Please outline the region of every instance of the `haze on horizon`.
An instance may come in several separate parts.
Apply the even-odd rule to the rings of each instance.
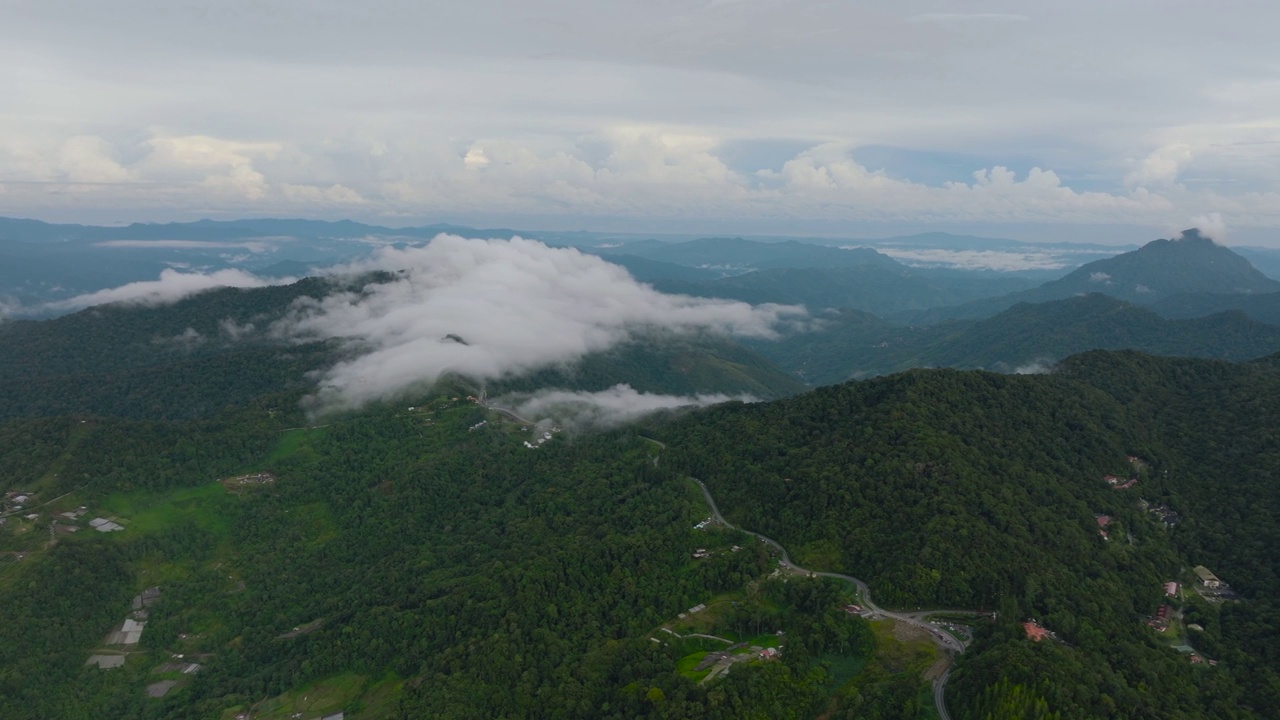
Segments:
[[[502,0],[416,6],[391,0],[176,3],[155,0],[18,2],[5,2],[0,51],[0,214],[62,222],[159,221],[270,215],[357,219],[396,225],[439,221],[561,229],[859,235],[940,229],[1034,239],[1142,242],[1208,220],[1229,226],[1234,239],[1273,244],[1280,224],[1280,84],[1271,35],[1280,13],[1272,4],[978,2],[962,6],[925,1],[830,3],[801,0],[731,0],[597,3],[569,0],[530,5]]]

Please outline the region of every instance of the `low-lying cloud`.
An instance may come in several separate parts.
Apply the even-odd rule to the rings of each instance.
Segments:
[[[1070,267],[1073,263],[1050,250],[1007,251],[999,250],[957,250],[941,248],[919,248],[888,246],[851,246],[846,247],[868,247],[909,265],[920,267],[946,267],[968,270],[991,270],[1005,272],[1033,270],[1054,270]]]
[[[759,399],[749,396],[731,396],[720,394],[702,394],[691,396],[677,396],[637,392],[628,384],[619,384],[607,390],[596,392],[578,392],[562,390],[546,390],[527,396],[519,396],[506,400],[505,404],[512,405],[521,417],[531,420],[552,419],[572,429],[605,428],[623,425],[655,412],[683,407],[702,407],[732,401],[755,402]]]
[[[1016,367],[1013,371],[1014,374],[1023,375],[1031,375],[1048,374],[1054,371],[1055,365],[1052,360],[1045,358],[1035,360],[1026,364]]]
[[[211,273],[183,272],[170,268],[161,271],[159,279],[152,281],[140,281],[113,288],[101,290],[46,304],[43,309],[54,311],[76,310],[96,305],[112,303],[153,306],[171,304],[195,294],[222,287],[253,288],[296,282],[296,278],[262,278],[239,269],[223,269]]]
[[[323,373],[315,400],[325,409],[354,408],[438,380],[443,374],[458,373],[481,381],[516,375],[542,367],[571,363],[587,354],[607,349],[639,333],[662,330],[680,333],[707,330],[732,335],[768,338],[776,336],[775,325],[806,316],[804,308],[771,304],[754,306],[742,302],[664,294],[634,280],[625,270],[598,257],[521,238],[481,240],[442,234],[424,246],[379,249],[370,259],[334,269],[332,273],[349,278],[376,271],[392,273],[390,279],[373,282],[356,291],[339,291],[318,300],[309,298],[297,302],[289,314],[272,328],[277,335],[300,341],[334,338],[344,339],[355,354]]]

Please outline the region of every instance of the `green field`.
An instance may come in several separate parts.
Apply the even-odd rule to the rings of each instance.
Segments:
[[[282,432],[280,438],[263,463],[268,466],[296,455],[300,453],[312,451],[313,442],[323,438],[327,432],[327,428],[296,428]]]
[[[679,674],[687,678],[695,683],[699,683],[711,673],[710,667],[699,671],[695,669],[702,661],[708,653],[704,651],[691,654],[682,658],[678,661],[676,669]]]
[[[230,518],[234,515],[237,502],[218,481],[190,488],[184,488],[160,495],[143,491],[114,494],[105,499],[96,514],[114,516],[132,532],[147,533],[162,531],[181,525],[192,525],[222,536],[229,532]]]
[[[316,718],[343,710],[360,697],[368,684],[368,677],[348,673],[307,684],[297,689],[257,703],[250,708],[239,706],[229,709],[223,713],[224,720],[230,720],[247,709],[256,720],[283,720],[301,714],[301,718]]]

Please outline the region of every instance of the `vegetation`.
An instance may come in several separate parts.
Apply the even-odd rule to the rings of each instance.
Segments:
[[[998,611],[999,623],[979,639],[952,676],[959,716],[981,712],[981,702],[1017,707],[1040,698],[1063,717],[1264,716],[1273,705],[1278,667],[1261,650],[1277,627],[1273,609],[1277,507],[1269,469],[1276,468],[1276,408],[1280,406],[1280,377],[1271,366],[1160,359],[1133,353],[1091,353],[1070,359],[1056,375],[1022,377],[948,371],[916,371],[873,381],[821,389],[806,396],[763,406],[722,406],[676,423],[667,434],[675,459],[712,488],[730,519],[797,547],[826,542],[840,549],[837,570],[859,574],[889,605],[963,607]],[[1161,585],[1203,562],[1220,569],[1245,600],[1196,606],[1209,623],[1196,639],[1198,651],[1223,661],[1212,670],[1192,665],[1144,625],[1163,597]],[[1175,506],[1185,519],[1171,530],[1139,505],[1139,496]],[[1030,643],[1019,624],[1032,617],[1056,632],[1062,642]],[[1115,490],[1101,478],[1119,473],[1139,478],[1131,489]],[[1099,537],[1098,513],[1112,518],[1109,541]],[[1015,687],[991,689],[1004,677]]]

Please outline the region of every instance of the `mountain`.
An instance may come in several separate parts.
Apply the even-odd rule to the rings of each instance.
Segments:
[[[544,369],[518,378],[506,379],[488,385],[489,393],[532,392],[542,388],[567,388],[589,392],[603,391],[624,382],[639,392],[682,395],[719,394],[767,399],[791,396],[807,390],[808,386],[780,368],[762,355],[730,339],[707,334],[696,335],[650,334],[632,339],[606,351],[590,354],[569,366]]]
[[[1168,296],[1180,294],[1259,294],[1280,291],[1280,282],[1266,277],[1241,256],[1203,236],[1195,229],[1189,229],[1178,238],[1154,240],[1137,250],[1086,264],[1060,279],[1048,282],[1036,288],[996,298],[981,300],[950,308],[938,308],[928,312],[902,316],[897,319],[916,324],[926,324],[946,319],[973,319],[990,316],[1019,302],[1037,303],[1097,292],[1137,304],[1150,305]]]
[[[885,268],[901,268],[897,261],[868,248],[843,249],[795,241],[763,242],[738,238],[703,238],[686,242],[672,243],[649,241],[626,243],[614,248],[596,250],[603,255],[624,254],[680,265],[718,270],[723,274],[738,274],[745,271],[775,268],[791,268],[850,267],[869,265]]]
[[[1239,254],[1247,259],[1260,271],[1272,279],[1280,279],[1280,248],[1274,248],[1243,246],[1238,246],[1233,249]]]
[[[1280,293],[1273,292],[1260,294],[1181,294],[1169,296],[1158,301],[1150,307],[1165,318],[1189,318],[1230,311],[1238,311],[1260,322],[1280,326]]]
[[[804,305],[814,312],[830,308],[850,308],[878,314],[889,314],[995,296],[1032,285],[1032,281],[1017,277],[992,278],[938,271],[869,265],[850,267],[806,268],[784,268],[756,271],[709,281],[692,282],[673,279],[655,281],[655,287],[664,292],[733,299],[756,304],[767,302]]]
[[[1271,428],[1280,422],[1280,375],[1268,368],[1097,351],[1072,358],[1053,376],[1012,376],[950,371],[917,371],[861,383],[848,383],[768,405],[718,407],[677,421],[664,436],[684,470],[706,482],[729,521],[764,532],[789,548],[796,564],[837,572],[856,567],[887,601],[907,606],[984,608],[998,612],[995,628],[965,654],[952,676],[947,700],[956,717],[1243,717],[1265,715],[1280,696],[1280,663],[1254,657],[1280,622],[1280,564],[1268,549],[1280,540],[1280,502],[1270,475],[1280,460]],[[1245,601],[1206,600],[1190,570],[1206,564],[1228,580]],[[1180,624],[1161,633],[1147,625],[1163,603],[1182,610]],[[1170,646],[1185,643],[1221,665],[1208,676]],[[1021,623],[1033,620],[1057,634],[1051,641],[1031,642]],[[999,697],[1015,707],[1041,707],[1038,715],[1016,709],[988,715]],[[1118,491],[1102,479],[1108,474],[1135,478],[1135,485]],[[1161,586],[1174,579],[1190,585],[1170,599]]]
[[[955,717],[1041,718],[1162,717],[1264,718],[1280,699],[1280,667],[1268,642],[1280,629],[1280,569],[1272,549],[1280,539],[1280,502],[1272,486],[1280,408],[1280,373],[1273,366],[1096,352],[1068,359],[1050,376],[919,370],[766,403],[731,403],[605,433],[557,434],[543,444],[512,419],[437,388],[402,404],[376,406],[309,425],[277,395],[183,420],[24,416],[0,422],[0,606],[0,715],[20,719],[100,716],[167,719],[343,713],[354,720],[503,717],[535,720],[933,718],[930,680],[949,669],[945,700]],[[850,583],[791,572],[776,548],[740,531],[702,522],[712,511],[691,476],[704,482],[731,523],[775,538],[803,568],[862,577],[884,608],[947,607],[943,622],[969,645],[957,659],[943,656],[915,624],[849,613]],[[1208,564],[1238,595],[1201,595],[1191,567]],[[126,619],[145,622],[140,642],[124,650],[106,637]],[[1055,636],[1033,643],[1021,624],[1032,617]],[[1163,633],[1147,625],[1165,603],[1176,618]],[[1133,476],[1137,485],[1113,490],[1107,474]],[[94,518],[111,519],[120,532],[94,532]],[[253,292],[220,300],[252,308]],[[85,666],[91,658],[124,664],[111,670]],[[1194,665],[1175,645],[1216,663]],[[1185,584],[1175,598],[1164,595],[1169,580]]]
[[[1065,356],[1096,349],[1132,349],[1160,355],[1246,360],[1280,350],[1280,326],[1265,324],[1236,311],[1176,320],[1166,319],[1149,309],[1097,293],[1044,303],[1020,303],[991,318],[977,321],[956,321],[918,328],[896,326],[861,313],[841,313],[827,317],[825,325],[778,342],[755,342],[751,345],[784,368],[816,385],[895,372],[916,367],[944,367],[1012,372],[1039,372]]]
[[[602,254],[603,259],[626,269],[633,278],[642,282],[652,283],[661,281],[672,280],[684,282],[701,282],[712,281],[722,276],[715,270],[660,261],[633,255],[613,253],[614,254]]]
[[[269,330],[299,298],[321,298],[340,286],[327,279],[309,278],[288,285],[249,289],[225,288],[202,293],[166,306],[101,305],[55,319],[0,322],[0,418],[84,414],[142,418],[185,419],[212,416],[227,406],[239,406],[265,394],[282,394],[293,401],[316,387],[310,375],[347,357],[342,347],[332,340],[289,344]],[[591,355],[569,365],[495,383],[494,388],[529,391],[544,387],[597,391],[622,383],[644,392],[663,394],[722,394],[774,398],[801,392],[806,386],[758,354],[729,339],[697,335],[649,335]],[[345,289],[369,289],[358,279]]]

